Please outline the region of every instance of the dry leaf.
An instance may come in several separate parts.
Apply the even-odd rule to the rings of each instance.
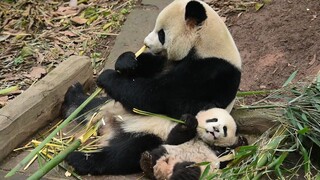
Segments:
[[[70,31],[64,31],[60,32],[60,33],[70,37],[73,37],[78,36],[76,34]]]
[[[77,7],[77,0],[70,0],[69,5],[71,7]]]
[[[8,96],[0,96],[0,107],[1,107],[5,106],[8,102],[9,99]]]
[[[11,36],[9,35],[1,35],[0,38],[0,42],[3,41],[4,41]]]
[[[31,6],[29,4],[26,9],[22,14],[22,15],[26,17],[30,15]]]
[[[60,15],[64,16],[73,14],[77,13],[77,12],[76,8],[72,7],[66,7],[60,6],[56,12],[53,13],[56,15]]]
[[[224,23],[225,21],[226,23],[226,19],[228,18],[220,16],[220,17]]]
[[[43,75],[46,74],[46,70],[42,67],[33,67],[30,73],[24,76],[31,78],[38,79]]]
[[[316,59],[316,54],[314,54],[313,59],[307,64],[312,65],[313,65],[317,58]]]
[[[64,54],[64,50],[57,44],[54,44],[55,48],[58,52],[60,54]]]
[[[81,24],[85,24],[88,20],[84,18],[82,18],[78,16],[77,16],[75,17],[74,17],[70,19],[71,21],[81,25]]]
[[[36,56],[37,61],[40,65],[44,60],[44,57],[42,53],[39,52],[39,50],[34,51],[36,52],[35,56]]]

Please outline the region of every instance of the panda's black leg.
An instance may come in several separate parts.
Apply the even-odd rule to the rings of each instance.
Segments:
[[[180,162],[182,163],[178,163],[174,166],[172,175],[170,178],[170,180],[197,180],[200,178],[201,174],[201,170],[199,166],[191,166],[196,163],[192,162]]]
[[[159,146],[162,142],[160,138],[156,136],[152,135],[143,135],[138,136],[131,134],[121,134],[121,137],[116,137],[110,146],[104,147],[101,152],[92,153],[74,152],[67,156],[66,162],[74,168],[77,173],[82,175],[87,174],[95,175],[112,174],[129,174],[134,173],[142,171],[141,170],[139,163],[141,156],[141,154],[145,151],[153,149]]]
[[[69,87],[65,95],[63,105],[62,103],[61,112],[62,118],[66,118],[78,107],[86,100],[89,96],[85,94],[82,86],[80,83],[76,83]],[[89,110],[94,108],[104,103],[108,98],[106,97],[100,97],[92,100],[79,114],[80,115],[85,112],[89,111]]]
[[[154,149],[151,151],[145,151],[142,155],[140,161],[140,166],[142,170],[146,176],[147,177],[151,179],[155,179],[154,175],[153,168],[155,165],[157,160],[165,154],[167,153],[166,149],[162,146],[157,147],[159,148]]]

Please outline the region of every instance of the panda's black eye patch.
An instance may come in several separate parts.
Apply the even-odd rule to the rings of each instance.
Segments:
[[[158,30],[158,36],[159,40],[163,46],[164,42],[165,44],[165,33],[163,29],[162,28],[159,32]]]
[[[225,137],[227,137],[227,127],[225,126],[223,126],[224,134]]]
[[[217,122],[219,120],[217,118],[214,118],[206,120],[207,123],[213,122]]]

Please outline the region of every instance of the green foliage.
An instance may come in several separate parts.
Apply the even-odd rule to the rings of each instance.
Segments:
[[[270,95],[262,101],[253,107],[248,106],[247,109],[265,107],[270,108],[275,111],[269,113],[274,119],[280,122],[280,125],[266,132],[253,144],[249,146],[244,146],[237,148],[234,160],[225,168],[214,172],[206,173],[206,179],[258,179],[272,175],[280,179],[284,179],[296,177],[298,172],[302,170],[306,179],[319,179],[319,175],[320,171],[319,167],[314,165],[310,159],[312,146],[320,146],[320,75],[318,75],[312,83],[308,83],[298,82],[293,84],[292,81],[298,72],[294,72],[284,84],[281,89],[272,91]],[[288,168],[288,163],[293,161],[287,157],[293,152],[297,152],[301,155],[300,159],[296,157],[296,164]]]

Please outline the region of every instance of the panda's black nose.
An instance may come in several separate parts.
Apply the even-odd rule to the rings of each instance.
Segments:
[[[217,132],[219,132],[219,129],[215,127],[213,127],[213,130]]]

